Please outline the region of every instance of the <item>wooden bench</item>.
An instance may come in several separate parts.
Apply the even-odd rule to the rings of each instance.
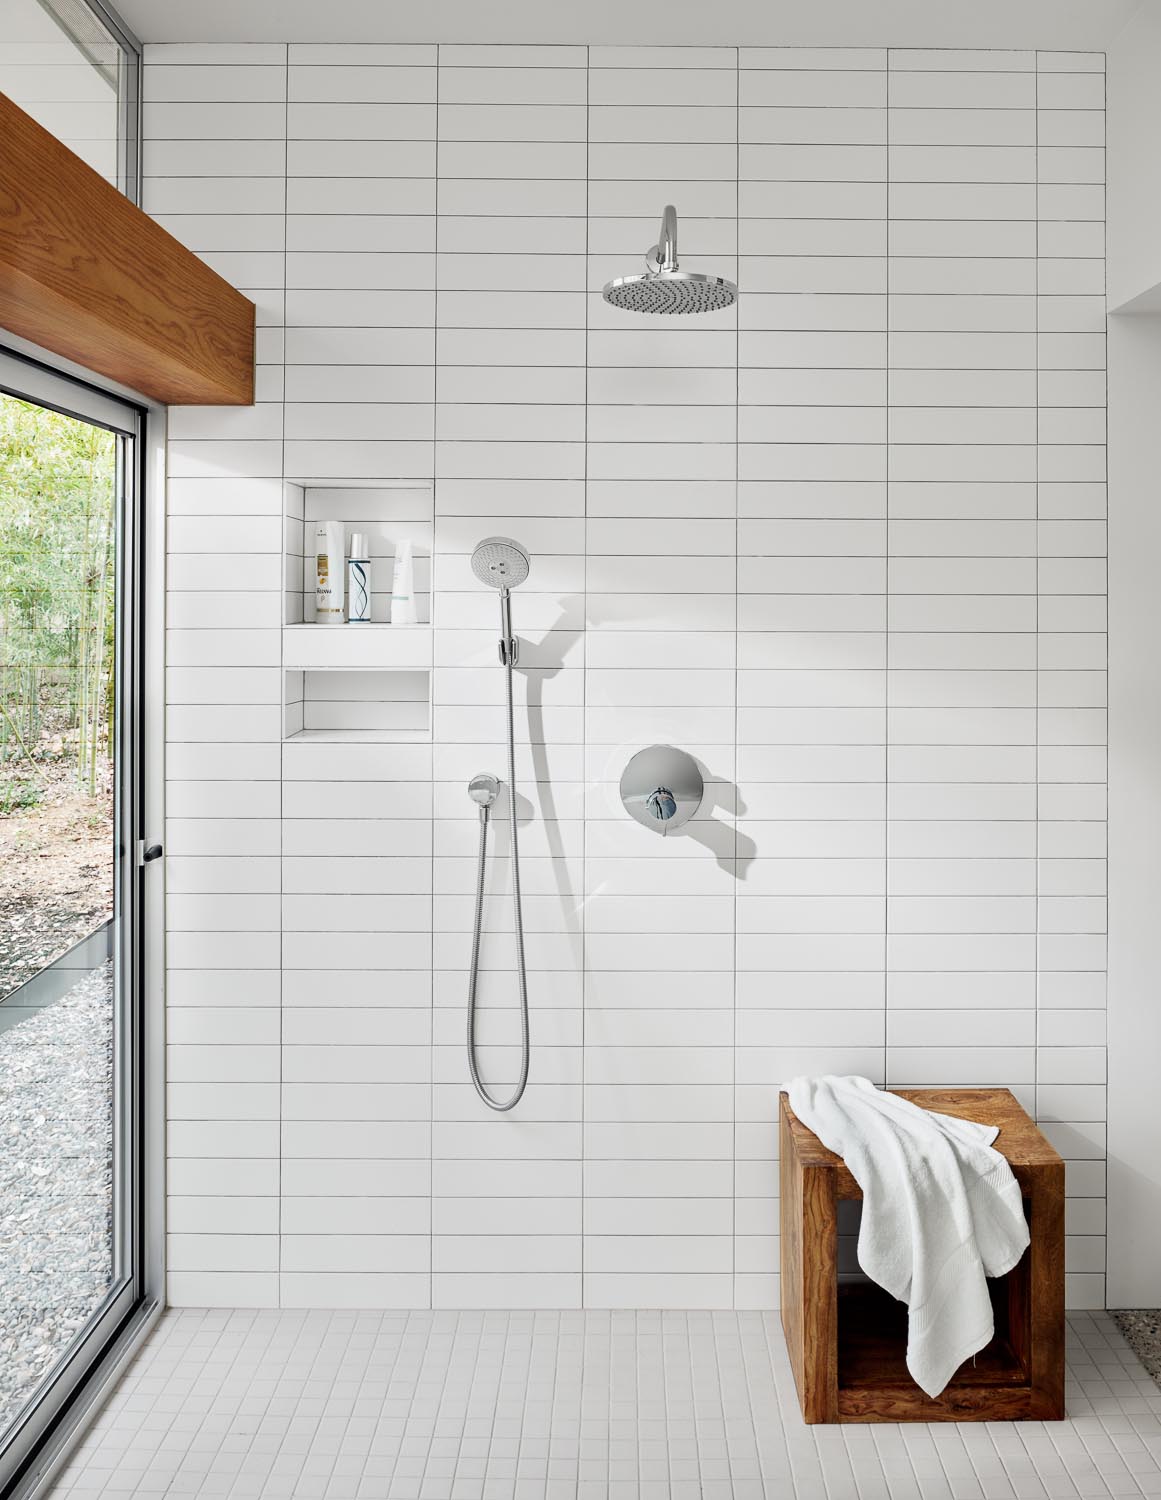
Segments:
[[[785,1094],[780,1095],[781,1316],[804,1419],[807,1423],[1059,1419],[1064,1417],[1064,1162],[1007,1089],[901,1089],[891,1091],[925,1108],[1001,1127],[994,1145],[1009,1161],[1024,1197],[1032,1244],[1009,1275],[991,1283],[996,1329],[994,1341],[959,1370],[939,1398],[929,1399],[906,1371],[907,1308],[869,1282],[838,1282],[838,1202],[863,1196],[845,1164],[792,1114]]]

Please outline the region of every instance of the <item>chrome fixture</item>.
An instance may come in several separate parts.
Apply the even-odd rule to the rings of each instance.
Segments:
[[[500,782],[492,773],[482,772],[473,777],[468,786],[469,797],[484,811],[490,810],[499,795]]]
[[[511,627],[511,589],[527,579],[530,569],[529,555],[519,544],[505,537],[488,537],[476,546],[470,562],[476,579],[500,591],[501,620],[500,659],[506,673],[508,797],[515,932],[521,1013],[522,1059],[519,1081],[511,1097],[503,1103],[492,1098],[481,1078],[477,1061],[475,1031],[486,860],[487,832],[490,812],[498,796],[501,783],[492,773],[479,773],[469,782],[468,795],[479,808],[480,826],[472,951],[468,996],[467,1045],[470,1073],[475,1089],[485,1105],[498,1112],[508,1112],[520,1101],[527,1084],[530,1060],[529,1016],[518,849],[517,804],[515,777],[513,668],[518,659],[518,644]]]
[[[658,242],[646,255],[647,273],[616,278],[607,283],[603,290],[604,299],[613,306],[635,313],[686,314],[720,310],[730,307],[737,299],[738,287],[724,278],[679,269],[677,254],[677,219],[675,207],[667,204],[663,213]]]
[[[678,810],[677,802],[673,792],[667,787],[658,787],[646,798],[646,806],[651,815],[657,820],[670,820],[675,816]]]
[[[668,746],[651,746],[636,753],[627,764],[620,780],[620,793],[623,804],[632,817],[645,826],[664,835],[684,824],[696,813],[703,797],[704,781],[696,762],[684,751]]]
[[[508,538],[491,536],[479,543],[472,555],[471,564],[473,572],[478,580],[501,591],[501,621],[502,635],[499,645],[500,662],[506,666],[515,665],[518,659],[518,644],[511,627],[510,589],[527,580],[530,569],[529,555],[519,544]],[[511,677],[509,672],[509,691],[511,688]]]

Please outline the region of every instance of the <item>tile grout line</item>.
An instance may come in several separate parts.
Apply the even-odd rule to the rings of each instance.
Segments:
[[[585,825],[582,831],[580,923],[580,1155],[579,1214],[580,1231],[578,1304],[583,1309],[586,1305],[586,1234],[587,1182],[586,1101],[587,1087],[586,1048],[588,985],[588,837],[589,740],[588,717],[588,622],[589,503],[588,490],[589,460],[589,400],[590,340],[589,287],[591,271],[591,184],[590,161],[591,125],[591,46],[585,46],[585,156],[584,403],[583,534],[582,591],[583,597],[581,685],[582,713],[582,804]]]
[[[1108,367],[1106,331],[1103,386],[1105,419],[1104,514],[1105,552],[1105,571],[1104,582],[1106,606],[1103,663],[1106,705],[1105,732],[1105,874],[1103,903],[1105,931],[1104,977],[1104,1023],[1102,1029],[1104,1060],[1103,1076],[1105,1093],[1104,1105],[1106,1173],[1102,1192],[1105,1209],[1103,1232],[1105,1240],[1102,1279],[1102,1306],[1108,1303],[1108,1224],[1107,1159],[1109,1078],[1108,979],[1109,955],[1109,885],[1107,875],[1108,784],[1109,766],[1108,744],[1109,738],[1108,685],[1109,680],[1108,587],[1109,520],[1108,487]],[[1102,280],[1107,331],[1107,221],[1108,209],[1107,130],[1108,59],[1106,52],[1104,59],[1102,106],[1102,118],[1106,123],[1105,141],[1106,165],[1102,206]]]
[[[430,775],[431,779],[429,838],[430,858],[429,882],[430,900],[430,978],[428,996],[429,1076],[428,1147],[428,1307],[435,1309],[434,1272],[436,1075],[435,862],[435,726],[438,655],[434,651],[429,679],[429,711],[431,743]],[[439,233],[440,219],[440,106],[441,44],[436,42],[434,74],[435,104],[435,139],[433,227],[432,402],[432,536],[429,614],[434,644],[436,638],[438,561],[436,539],[439,516],[438,476],[439,462],[439,297],[440,275]]]
[[[284,1157],[285,995],[285,885],[284,862],[285,832],[285,769],[283,764],[285,736],[285,673],[282,667],[282,647],[280,642],[279,655],[281,691],[278,751],[279,775],[279,958],[278,994],[279,1078],[277,1136],[277,1181],[278,1187],[275,1303],[280,1308],[283,1304],[282,1270],[285,1169]],[[287,43],[283,74],[284,110],[282,152],[282,204],[283,208],[282,299],[281,318],[282,328],[281,449],[280,462],[281,478],[279,512],[279,551],[281,557],[285,544],[283,536],[286,526],[286,402],[287,358],[289,143],[290,49]],[[279,576],[279,620],[286,619],[285,576]]]
[[[891,378],[891,267],[892,255],[891,232],[891,113],[890,92],[892,48],[885,51],[884,95],[885,163],[885,299],[884,368],[885,435],[884,504],[884,684],[883,931],[883,1084],[886,1089],[890,1084],[890,903],[891,718],[890,714],[891,612],[891,552],[890,548],[892,419]]]
[[[739,774],[739,666],[740,644],[738,601],[740,577],[739,472],[740,437],[740,310],[735,300],[734,353],[735,357],[734,484],[734,601],[733,754],[732,777],[734,800],[732,891],[733,943],[731,1067],[732,1120],[731,1125],[732,1156],[731,1229],[731,1276],[732,1306],[738,1306],[738,1181],[737,1158],[738,1130],[738,1095],[737,1091],[739,904],[738,882],[740,805]],[[741,181],[741,47],[735,49],[735,257],[734,274],[741,294],[741,222],[740,203]]]
[[[1033,604],[1035,633],[1033,639],[1034,683],[1033,756],[1034,778],[1033,800],[1034,858],[1034,983],[1033,1118],[1040,1121],[1040,1086],[1042,999],[1040,894],[1041,890],[1040,760],[1041,740],[1040,704],[1040,604],[1041,582],[1040,485],[1040,218],[1040,165],[1039,50],[1032,53],[1034,116],[1034,176],[1035,180],[1034,233],[1035,260],[1033,270],[1033,329],[1036,347],[1034,382],[1036,432],[1034,505],[1036,544],[1036,590]]]

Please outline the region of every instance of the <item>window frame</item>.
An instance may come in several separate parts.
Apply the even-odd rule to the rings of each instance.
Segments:
[[[126,435],[132,444],[119,499],[117,571],[121,620],[118,627],[119,716],[129,712],[132,721],[118,728],[118,886],[117,963],[123,986],[115,1053],[118,1079],[114,1136],[121,1250],[125,1261],[113,1296],[42,1384],[34,1403],[19,1417],[0,1450],[0,1500],[33,1495],[47,1484],[96,1409],[103,1394],[161,1313],[164,1279],[164,860],[143,864],[138,853],[144,839],[159,837],[162,824],[164,660],[164,472],[165,410],[133,393],[94,383],[86,373],[9,338],[0,345],[0,391]]]
[[[142,98],[143,50],[140,42],[114,9],[103,0],[75,0],[87,11],[118,51],[117,82],[117,188],[132,201],[140,206],[142,185]],[[86,49],[63,18],[59,15],[52,0],[37,0],[41,7],[82,57]]]

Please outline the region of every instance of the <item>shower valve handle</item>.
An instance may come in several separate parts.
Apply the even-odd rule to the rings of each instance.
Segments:
[[[652,815],[660,821],[666,821],[672,818],[677,811],[677,803],[672,791],[664,787],[657,787],[646,799],[647,805]]]

